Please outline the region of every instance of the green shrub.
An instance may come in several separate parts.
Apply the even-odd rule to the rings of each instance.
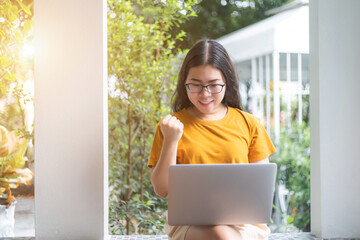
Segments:
[[[283,128],[281,131],[281,135],[279,144],[277,144],[277,152],[270,158],[278,164],[278,173],[277,180],[279,184],[284,184],[287,190],[289,190],[287,215],[290,216],[288,222],[292,224],[300,230],[306,232],[310,231],[310,130],[309,126],[304,123],[301,125],[293,124],[292,128]]]
[[[166,200],[156,196],[151,185],[147,163],[156,125],[161,118],[170,112],[169,99],[174,89],[178,70],[174,70],[177,65],[175,55],[180,55],[181,51],[175,48],[175,41],[180,40],[185,36],[184,32],[174,35],[170,34],[171,29],[189,17],[195,15],[191,6],[196,2],[191,0],[180,2],[176,0],[162,1],[141,0],[137,1],[124,1],[108,0],[108,44],[109,99],[109,176],[110,198],[109,206],[110,230],[111,234],[159,234],[164,223],[163,214],[166,209]]]

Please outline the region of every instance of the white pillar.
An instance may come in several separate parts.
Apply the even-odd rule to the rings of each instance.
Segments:
[[[107,237],[108,227],[107,186],[107,105],[106,82],[107,68],[106,51],[106,1],[100,0],[88,1],[58,0],[35,0],[35,43],[36,47],[35,60],[35,195],[36,239],[103,239]]]
[[[252,58],[251,61],[251,80],[252,98],[252,104],[251,102],[252,110],[252,114],[253,114],[258,117],[257,115],[258,113],[257,103],[258,99],[258,92],[257,73],[257,63],[256,58]]]
[[[298,53],[298,66],[297,70],[298,76],[298,112],[298,123],[299,125],[302,124],[303,119],[302,114],[302,110],[303,106],[302,101],[302,95],[303,91],[302,82],[302,57],[301,53]]]
[[[291,126],[291,97],[293,93],[290,84],[291,86],[291,57],[290,53],[287,53],[286,56],[286,79],[288,90],[285,92],[286,96],[286,103],[287,107],[286,114],[286,124],[289,129]]]
[[[257,59],[259,59],[259,67],[258,65],[259,71],[259,85],[260,89],[259,94],[260,95],[259,98],[259,117],[263,124],[264,124],[265,119],[264,118],[264,82],[264,73],[263,68],[264,70],[263,61],[263,56],[261,56]]]
[[[360,83],[359,79],[360,47],[359,41],[360,37],[360,0],[310,0],[310,90],[311,116],[310,120],[311,134],[311,231],[323,238],[360,238],[360,153],[359,149],[360,123]]]
[[[280,138],[280,72],[280,60],[279,53],[277,52],[273,52],[273,81],[274,107],[274,126],[275,142],[278,143]]]
[[[265,60],[265,75],[266,85],[266,129],[268,132],[269,135],[271,132],[271,101],[270,82],[270,56],[268,55],[266,55]]]

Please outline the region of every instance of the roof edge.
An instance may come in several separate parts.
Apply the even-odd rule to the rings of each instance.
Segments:
[[[307,5],[309,4],[309,0],[294,0],[296,1],[291,2],[280,7],[274,8],[269,10],[265,12],[265,16],[266,14],[268,16],[277,14],[281,12],[293,9],[298,8],[302,6]]]

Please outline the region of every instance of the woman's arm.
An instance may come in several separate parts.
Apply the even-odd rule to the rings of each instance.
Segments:
[[[161,120],[160,124],[161,130],[163,134],[163,143],[158,163],[151,169],[151,173],[150,177],[155,193],[161,197],[166,197],[168,193],[168,169],[170,165],[175,165],[176,163],[177,146],[179,141],[182,136],[183,130],[183,125],[175,116],[167,115]]]

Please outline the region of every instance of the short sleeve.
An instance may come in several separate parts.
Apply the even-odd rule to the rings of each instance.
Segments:
[[[156,165],[159,159],[162,147],[163,141],[163,135],[161,131],[160,124],[161,123],[159,123],[156,128],[154,137],[150,153],[148,163],[148,167],[152,168],[153,167]]]
[[[253,117],[253,123],[250,130],[251,134],[251,138],[249,150],[248,157],[249,162],[255,162],[266,158],[276,151],[276,150],[271,140],[264,127],[257,118]]]

